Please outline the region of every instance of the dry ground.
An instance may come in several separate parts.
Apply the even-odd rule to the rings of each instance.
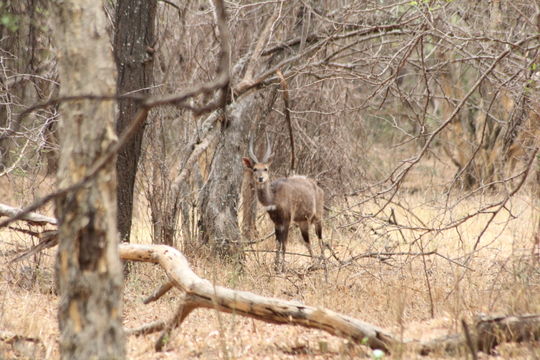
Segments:
[[[537,213],[526,190],[507,205],[513,217],[506,210],[497,216],[482,237],[476,252],[471,251],[489,216],[478,216],[453,229],[441,232],[393,227],[386,222],[393,210],[398,224],[421,227],[437,227],[498,199],[493,194],[479,195],[456,204],[442,201],[436,191],[430,194],[412,193],[398,200],[408,211],[393,203],[375,219],[370,217],[382,204],[364,203],[355,207],[355,199],[349,199],[348,204],[334,205],[325,224],[325,236],[341,262],[356,256],[377,253],[391,253],[400,255],[361,257],[341,265],[331,256],[327,262],[327,270],[309,271],[310,259],[304,256],[286,255],[288,270],[283,274],[276,274],[272,269],[274,253],[264,251],[274,249],[273,238],[252,246],[242,269],[219,261],[200,251],[185,251],[194,269],[199,275],[222,285],[263,295],[296,300],[315,306],[325,307],[372,323],[404,338],[427,339],[461,331],[460,319],[471,320],[476,313],[503,314],[540,313],[540,270],[532,255],[532,235],[537,219]],[[155,353],[153,346],[159,334],[128,338],[127,343],[128,359],[171,359],[190,358],[213,359],[291,359],[370,358],[373,354],[365,347],[351,344],[348,340],[300,327],[272,325],[237,316],[196,309],[179,329],[174,331],[163,352]],[[17,251],[32,244],[28,236],[4,229],[0,233],[0,330],[39,338],[42,342],[36,346],[0,343],[0,359],[23,358],[58,359],[57,296],[53,293],[54,249],[12,267],[4,263]],[[135,264],[125,285],[124,302],[125,327],[132,328],[156,320],[169,318],[175,311],[178,292],[173,291],[155,303],[146,306],[140,302],[165,280],[162,270],[150,264]],[[539,359],[539,344],[508,345],[498,347],[499,358]],[[140,213],[133,242],[149,242],[149,232],[145,215]],[[306,254],[298,229],[293,229],[288,252]],[[13,205],[24,196],[8,196],[0,190],[3,199]],[[264,234],[270,232],[268,221],[262,216],[259,231]],[[391,358],[421,358],[410,351]],[[438,253],[425,256],[413,255],[422,251]],[[321,252],[314,241],[316,254]]]

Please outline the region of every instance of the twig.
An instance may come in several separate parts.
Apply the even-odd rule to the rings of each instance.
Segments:
[[[175,8],[178,12],[180,14],[181,14],[182,10],[179,6],[175,4],[171,1],[167,0],[158,0],[170,6]]]
[[[0,341],[4,342],[8,344],[12,344],[17,342],[20,341],[25,341],[30,342],[39,343],[42,341],[38,338],[15,334],[11,332],[7,331],[0,330]]]
[[[243,241],[231,241],[232,244],[241,245],[251,245],[256,244],[262,242],[275,235],[275,232],[272,232],[267,235],[261,238],[255,240]]]
[[[293,130],[291,118],[290,114],[289,101],[289,94],[288,85],[284,76],[280,69],[275,72],[279,78],[282,89],[282,95],[284,103],[284,111],[289,133],[290,145],[291,159],[290,161],[289,174],[287,175],[294,174],[295,170],[295,150]]]
[[[274,253],[277,251],[271,250],[261,250],[249,249],[245,249],[244,252],[264,253]],[[294,253],[289,252],[285,252],[286,255],[290,255],[306,257],[312,257],[308,254]]]
[[[464,264],[462,264],[448,257],[443,255],[438,252],[437,251],[436,255],[458,266],[474,272],[475,270],[472,268]]]
[[[10,229],[27,234],[31,236],[37,237],[40,239],[38,243],[29,249],[24,251],[14,258],[9,261],[9,264],[21,261],[48,248],[58,245],[58,230],[51,230],[45,231],[40,233],[18,228],[9,227]]]
[[[434,319],[435,315],[435,307],[433,297],[432,289],[428,270],[427,268],[426,257],[424,250],[423,242],[421,238],[420,239],[417,243],[422,254],[421,257],[422,261],[422,265],[426,283],[430,304],[430,314],[432,319]]]
[[[463,318],[461,321],[463,329],[465,336],[467,346],[471,353],[472,357],[473,360],[477,360],[478,358],[476,349],[466,321]]]
[[[473,252],[476,251],[481,239],[496,216],[506,205],[509,200],[519,191],[525,182],[531,169],[539,149],[537,146],[532,153],[528,162],[524,170],[521,172],[522,176],[519,182],[511,192],[506,196],[504,200],[499,203],[498,209],[494,210],[491,215],[486,224],[476,239],[475,244],[473,248]]]
[[[239,87],[242,82],[248,82],[252,81],[254,72],[255,66],[260,59],[262,51],[264,46],[268,41],[269,37],[270,37],[273,24],[276,20],[279,14],[278,10],[277,12],[278,7],[276,7],[273,14],[268,19],[265,26],[262,30],[260,34],[252,54],[251,55],[243,79],[239,82]]]
[[[144,335],[156,332],[161,331],[165,328],[166,324],[164,321],[156,321],[144,325],[140,327],[131,329],[126,329],[125,331],[126,335],[130,335],[137,336]]]
[[[385,259],[382,257],[387,257],[389,258],[393,256],[420,256],[435,255],[438,253],[435,251],[431,251],[427,253],[403,252],[398,252],[394,253],[390,252],[375,252],[362,254],[354,256],[347,260],[344,260],[342,263],[343,266],[347,266],[351,264],[358,259],[367,258]]]
[[[169,281],[164,284],[157,290],[144,300],[143,301],[144,304],[148,304],[157,300],[163,296],[166,293],[173,288],[174,284],[173,285],[172,281]]]

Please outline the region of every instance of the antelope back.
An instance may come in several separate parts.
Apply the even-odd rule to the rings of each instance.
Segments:
[[[322,190],[317,185],[314,180],[301,176],[294,176],[289,178],[279,179],[272,183],[272,191],[274,194],[274,202],[277,208],[283,209],[289,212],[293,221],[297,222],[302,221],[310,221],[314,219],[320,219],[322,215],[323,201],[323,195]]]

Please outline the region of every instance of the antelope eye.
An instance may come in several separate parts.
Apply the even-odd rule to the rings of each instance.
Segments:
[[[268,170],[268,168],[264,168],[264,171],[267,172]]]

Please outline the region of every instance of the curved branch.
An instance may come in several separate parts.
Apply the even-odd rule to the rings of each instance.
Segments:
[[[359,343],[365,344],[374,349],[380,349],[389,352],[391,348],[398,345],[399,341],[390,334],[375,326],[347,316],[326,309],[312,307],[296,302],[261,296],[250,292],[234,290],[213,284],[207,280],[201,278],[192,271],[187,260],[184,255],[174,248],[163,245],[147,245],[124,243],[119,245],[119,256],[124,260],[140,261],[156,263],[162,267],[174,285],[178,288],[186,292],[185,302],[191,308],[201,307],[214,309],[224,312],[237,314],[276,324],[288,324],[323,330],[332,334],[354,340]]]

